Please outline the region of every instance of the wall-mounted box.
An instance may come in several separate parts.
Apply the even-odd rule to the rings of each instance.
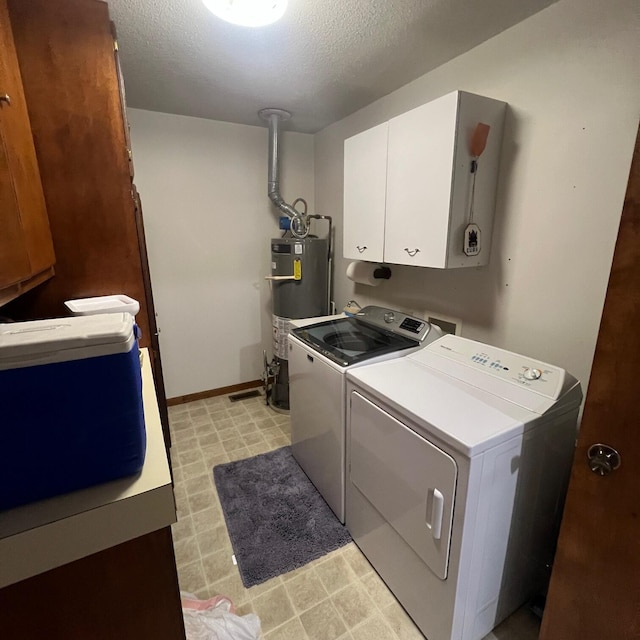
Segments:
[[[455,91],[345,140],[344,146],[344,258],[436,268],[454,268],[486,265],[489,260],[499,165],[506,103],[462,91]],[[470,147],[474,132],[480,122],[490,127],[484,150],[477,160],[476,173],[472,172],[473,157]],[[479,251],[472,256],[464,253],[465,230],[471,221],[480,228]]]

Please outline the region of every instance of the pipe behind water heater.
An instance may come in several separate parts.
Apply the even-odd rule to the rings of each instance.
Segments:
[[[306,237],[309,232],[309,223],[305,215],[297,211],[292,205],[288,204],[280,194],[279,181],[279,154],[280,132],[280,123],[291,118],[291,113],[285,110],[276,108],[266,108],[259,111],[258,115],[269,124],[269,154],[268,177],[268,197],[279,210],[291,219],[291,231],[294,236],[300,238]]]

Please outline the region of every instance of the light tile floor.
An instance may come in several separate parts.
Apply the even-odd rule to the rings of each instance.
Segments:
[[[235,603],[238,614],[253,612],[260,616],[264,640],[421,640],[422,635],[353,542],[301,568],[248,589],[244,588],[237,569],[232,562],[232,550],[213,479],[212,466],[264,453],[290,443],[290,419],[266,407],[262,397],[231,402],[227,396],[221,396],[169,408],[173,445],[171,453],[174,475],[178,522],[172,527],[180,588],[204,599],[220,594],[228,596]],[[538,637],[539,622],[527,609],[520,609],[484,640],[534,640]]]

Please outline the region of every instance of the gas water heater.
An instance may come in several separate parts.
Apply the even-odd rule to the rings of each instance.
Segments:
[[[271,239],[271,274],[266,278],[272,284],[273,359],[269,363],[265,350],[263,379],[267,402],[276,410],[289,411],[288,341],[289,320],[327,315],[330,304],[332,221],[330,216],[308,215],[305,199],[299,198],[290,205],[281,197],[279,185],[279,162],[280,124],[291,117],[290,113],[281,109],[268,108],[260,111],[259,116],[269,124],[269,152],[268,197],[283,216],[280,220],[281,228],[285,230],[283,237]],[[323,220],[329,223],[327,238],[321,238],[310,235],[311,219]],[[300,211],[295,207],[298,202],[304,203],[304,211]]]
[[[327,315],[329,310],[329,288],[330,242],[328,238],[307,237],[303,238],[283,238],[271,239],[271,272],[272,292],[273,350],[274,357],[273,370],[273,383],[270,390],[269,402],[276,409],[289,410],[288,359],[288,343],[289,321],[295,319]]]

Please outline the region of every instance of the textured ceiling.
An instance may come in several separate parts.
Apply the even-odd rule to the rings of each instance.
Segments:
[[[256,29],[226,24],[208,11],[200,0],[108,0],[111,16],[117,28],[128,103],[131,107],[247,124],[262,124],[256,113],[262,107],[281,107],[294,113],[287,129],[313,133],[383,96],[546,7],[556,0],[291,0],[284,18],[276,24]]]

